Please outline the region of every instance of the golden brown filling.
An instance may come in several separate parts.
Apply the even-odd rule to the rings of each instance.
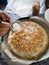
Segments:
[[[25,53],[25,51],[28,52],[30,51],[31,53],[34,49],[35,52],[37,47],[42,47],[43,44],[42,44],[44,36],[43,30],[40,26],[39,28],[39,25],[34,23],[34,24],[31,22],[23,22],[22,25],[24,26],[22,30],[17,32],[12,33],[11,46],[12,44],[14,48],[20,50],[24,51]]]

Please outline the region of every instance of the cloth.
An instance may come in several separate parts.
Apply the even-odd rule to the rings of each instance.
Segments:
[[[16,14],[21,17],[27,17],[32,15],[32,6],[34,5],[34,1],[36,0],[8,0],[8,5],[6,7],[4,11]],[[43,14],[46,8],[45,5],[45,0],[39,0],[40,8],[40,10],[39,14]]]
[[[6,60],[1,56],[0,57],[0,65],[8,65]]]

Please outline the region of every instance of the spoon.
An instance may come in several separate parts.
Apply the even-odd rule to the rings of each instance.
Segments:
[[[14,32],[13,25],[15,23],[19,24],[19,26],[20,24],[22,28],[23,25],[22,25],[20,20],[15,20],[14,22],[11,18],[10,23],[10,27],[12,31],[13,32]],[[15,31],[16,31],[16,30],[15,29]]]

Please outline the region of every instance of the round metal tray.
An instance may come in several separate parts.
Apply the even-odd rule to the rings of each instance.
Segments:
[[[7,41],[6,43],[4,42],[3,41],[2,48],[2,55],[6,58],[8,62],[14,63],[14,64],[18,65],[22,64],[20,65],[26,65],[27,64],[28,65],[29,64],[38,62],[46,59],[49,58],[49,49],[47,49],[46,53],[38,60],[34,61],[36,60],[24,60],[17,57],[13,55],[12,54],[8,48],[5,44],[7,44]],[[49,29],[48,31],[49,27],[49,22],[48,22],[42,18],[40,17],[31,17],[29,18],[21,18],[19,19],[20,21],[25,20],[31,20],[39,24],[43,27],[44,27],[48,35],[49,38]],[[16,64],[17,63],[19,64]],[[10,63],[10,65],[11,65],[11,64]]]

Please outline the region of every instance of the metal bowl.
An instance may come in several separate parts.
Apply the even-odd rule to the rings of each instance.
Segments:
[[[12,65],[12,64],[15,65],[13,64],[18,65],[27,65],[35,62],[35,63],[43,60],[48,58],[49,56],[49,47],[47,50],[45,54],[38,60],[27,60],[21,59],[16,56],[13,55],[10,51],[7,45],[6,46],[7,42],[4,40],[3,44],[2,45],[2,56],[4,56],[9,64]],[[40,17],[37,17],[33,16],[35,17],[26,18],[22,18],[18,19],[21,21],[24,20],[31,20],[41,25],[46,31],[48,35],[49,38],[49,29],[48,31],[49,27],[49,22],[48,22],[44,19]]]

